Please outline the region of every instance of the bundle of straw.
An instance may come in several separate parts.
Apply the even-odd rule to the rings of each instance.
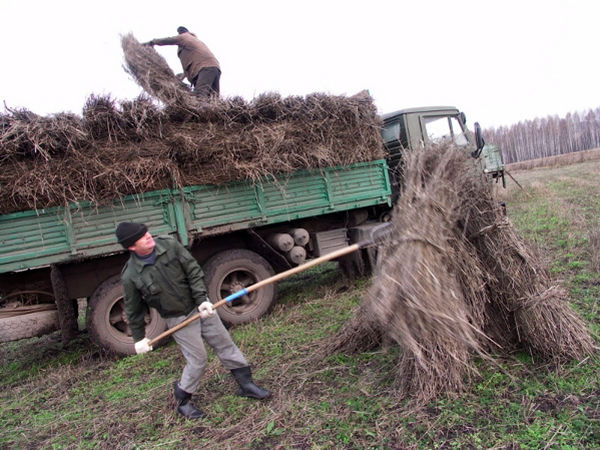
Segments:
[[[462,391],[476,373],[475,356],[493,362],[492,352],[508,352],[520,347],[540,357],[558,362],[591,354],[594,350],[593,341],[583,322],[570,308],[564,291],[553,286],[539,255],[520,238],[495,200],[490,184],[475,161],[463,150],[447,143],[409,152],[405,155],[403,188],[392,219],[394,231],[381,249],[373,284],[363,300],[357,313],[326,346],[326,351],[364,351],[374,348],[373,336],[379,336],[381,342],[391,342],[402,350],[395,370],[400,396],[425,402],[441,394],[454,394]]]

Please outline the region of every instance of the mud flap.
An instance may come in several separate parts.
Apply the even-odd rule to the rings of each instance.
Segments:
[[[62,342],[65,346],[78,335],[77,312],[75,305],[75,303],[68,298],[66,286],[62,273],[57,265],[51,265],[51,280],[54,297],[58,312],[59,323],[61,331]]]

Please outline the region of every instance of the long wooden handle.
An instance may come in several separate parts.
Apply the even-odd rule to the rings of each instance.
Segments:
[[[322,263],[340,257],[358,250],[373,242],[369,241],[351,245],[327,254],[309,261],[303,264],[260,281],[229,296],[212,305],[213,310],[214,310],[235,299],[267,285],[278,281]],[[156,337],[149,342],[150,346],[154,345],[162,339],[168,336],[201,317],[199,313],[192,316],[175,326],[167,330]]]
[[[226,303],[231,301],[239,296],[241,296],[278,281],[322,263],[356,251],[360,248],[360,244],[355,244],[343,248],[314,259],[303,264],[260,281],[244,289],[213,304],[213,309],[216,309]],[[235,296],[233,299],[229,298]]]

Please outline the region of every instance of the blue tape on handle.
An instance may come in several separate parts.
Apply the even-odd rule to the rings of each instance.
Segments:
[[[232,294],[228,296],[223,300],[226,302],[230,302],[244,295],[248,294],[247,290],[245,288]]]

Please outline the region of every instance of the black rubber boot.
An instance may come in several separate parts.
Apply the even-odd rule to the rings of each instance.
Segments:
[[[237,394],[244,397],[248,397],[258,399],[264,399],[270,397],[271,393],[267,390],[265,390],[255,385],[252,379],[251,371],[249,366],[231,370],[232,375],[233,375],[240,387]]]
[[[198,419],[206,416],[205,414],[194,406],[190,401],[192,394],[189,393],[183,390],[179,387],[177,382],[174,382],[174,395],[176,400],[177,406],[177,412],[184,417],[188,419]]]

